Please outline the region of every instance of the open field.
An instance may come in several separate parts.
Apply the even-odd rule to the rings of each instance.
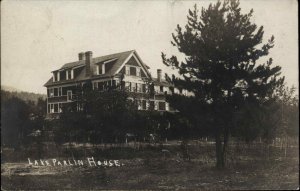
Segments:
[[[284,157],[284,152],[277,147],[264,148],[256,145],[251,147],[243,146],[232,146],[227,156],[228,160],[226,169],[222,170],[215,169],[214,164],[214,144],[200,144],[188,146],[191,161],[185,160],[181,157],[181,149],[179,145],[147,146],[137,149],[131,147],[123,148],[72,148],[74,149],[63,148],[55,154],[43,153],[42,159],[50,159],[65,160],[73,158],[77,159],[81,159],[85,162],[83,166],[28,166],[27,156],[33,160],[38,158],[30,152],[24,152],[18,156],[15,160],[11,158],[12,154],[7,151],[3,150],[4,160],[1,167],[2,187],[3,190],[45,190],[66,189],[70,190],[111,189],[138,189],[179,190],[211,189],[216,190],[225,189],[229,190],[236,189],[297,189],[299,186],[299,151],[298,147],[288,148],[286,157]],[[93,157],[98,160],[111,159],[120,160],[122,166],[118,167],[89,166],[86,159],[88,157]]]

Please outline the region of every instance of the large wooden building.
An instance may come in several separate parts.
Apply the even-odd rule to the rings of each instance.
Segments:
[[[49,114],[62,112],[62,105],[73,101],[72,98],[75,93],[75,88],[89,81],[91,82],[95,91],[103,91],[108,86],[120,85],[122,80],[123,85],[122,87],[126,89],[138,102],[138,110],[148,110],[151,106],[154,110],[161,111],[172,111],[165,99],[165,94],[178,93],[183,93],[178,90],[173,88],[174,87],[162,78],[162,71],[158,69],[156,78],[151,77],[149,70],[150,69],[141,59],[135,50],[123,52],[99,57],[93,57],[93,53],[90,51],[79,53],[78,57],[79,57],[78,61],[65,64],[59,69],[52,71],[53,75],[44,86],[47,87],[47,113]],[[144,95],[148,92],[150,83],[153,90],[151,96],[146,98]]]

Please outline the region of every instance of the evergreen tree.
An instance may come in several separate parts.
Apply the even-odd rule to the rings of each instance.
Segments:
[[[180,62],[175,55],[168,58],[162,52],[162,58],[165,65],[177,69],[180,76],[165,77],[178,88],[187,90],[193,92],[194,96],[190,102],[195,103],[190,105],[190,110],[196,112],[192,115],[196,115],[201,108],[206,108],[206,115],[209,123],[211,132],[215,135],[216,147],[217,167],[221,168],[225,166],[225,157],[226,149],[230,132],[234,124],[234,116],[245,103],[251,103],[251,105],[258,106],[270,100],[276,87],[283,83],[284,79],[279,77],[281,68],[278,66],[272,68],[272,58],[269,58],[267,62],[263,64],[258,63],[259,58],[269,55],[269,51],[274,45],[274,35],[267,42],[263,44],[263,37],[264,31],[262,26],[259,27],[250,21],[253,10],[246,14],[242,14],[239,1],[226,1],[222,3],[210,4],[207,9],[202,8],[200,15],[196,5],[194,6],[194,10],[190,10],[187,17],[188,21],[184,28],[177,26],[176,33],[172,34],[173,39],[172,44],[177,47],[179,51],[185,55],[185,60]],[[175,100],[174,98],[168,98],[172,106],[177,109],[180,102],[187,98],[178,95]],[[203,114],[205,112],[200,112],[199,117]]]

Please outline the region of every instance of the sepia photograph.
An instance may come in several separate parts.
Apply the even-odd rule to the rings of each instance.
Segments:
[[[182,190],[299,190],[299,72],[298,1],[294,0],[127,0],[64,0],[60,1],[40,0],[2,0],[1,5],[1,190]]]

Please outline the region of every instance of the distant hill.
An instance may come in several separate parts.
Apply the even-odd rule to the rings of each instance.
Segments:
[[[20,92],[23,91],[16,88],[10,86],[2,85],[1,86],[1,90],[3,90],[11,92]]]
[[[5,86],[1,86],[1,99],[7,99],[12,97],[16,97],[21,99],[25,101],[34,101],[36,103],[38,99],[39,98],[46,99],[47,97],[47,95],[23,91],[15,88],[13,87]]]

